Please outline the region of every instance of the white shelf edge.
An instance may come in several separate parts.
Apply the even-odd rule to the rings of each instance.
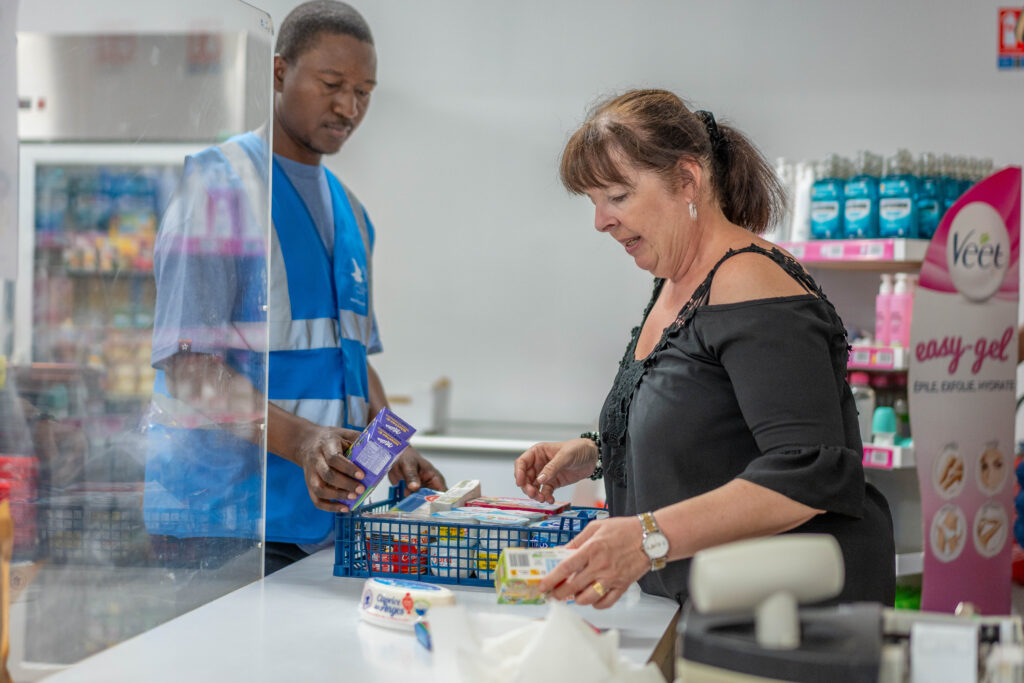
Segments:
[[[896,576],[899,577],[923,573],[923,551],[916,552],[897,553],[895,557],[896,569]]]
[[[930,241],[929,239],[896,239],[894,245],[896,252],[895,256],[897,261],[916,262],[921,262],[924,260]]]
[[[533,440],[464,437],[425,435],[414,435],[410,441],[410,445],[419,450],[438,451],[499,453],[509,453],[520,454],[538,442]]]

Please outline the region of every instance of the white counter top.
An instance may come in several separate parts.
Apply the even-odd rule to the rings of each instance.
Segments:
[[[456,420],[451,422],[444,433],[416,434],[411,440],[411,446],[426,453],[437,451],[456,452],[470,452],[481,455],[492,454],[509,454],[518,455],[539,441],[560,441],[576,437],[582,432],[593,428],[583,425],[555,423],[536,423]]]
[[[333,577],[333,550],[326,550],[79,663],[46,680],[61,683],[127,682],[276,681],[334,680],[385,681],[431,680],[431,654],[418,645],[413,634],[381,628],[360,621],[357,608],[364,580]],[[644,595],[633,605],[619,604],[605,611],[573,606],[596,627],[620,629],[622,654],[639,664],[647,661],[678,608],[674,601]],[[458,602],[477,612],[499,612],[528,616],[543,616],[545,606],[498,606],[492,589],[454,588]]]
[[[416,435],[409,441],[412,446],[423,453],[434,451],[459,452],[471,452],[477,454],[504,453],[519,455],[535,444],[536,440],[441,435]]]

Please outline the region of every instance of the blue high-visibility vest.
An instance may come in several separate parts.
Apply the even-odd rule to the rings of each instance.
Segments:
[[[334,259],[330,259],[308,210],[281,167],[275,161],[273,171],[271,258],[268,320],[270,339],[268,399],[280,408],[321,425],[361,429],[368,423],[369,395],[367,356],[373,333],[370,261],[373,239],[372,228],[364,209],[329,170],[327,176],[332,199],[335,226]],[[320,529],[311,541],[323,540],[333,526],[333,515],[312,506],[301,468],[271,453],[267,465],[267,540],[290,540],[305,538],[306,529]]]
[[[279,165],[274,163],[270,244],[269,273],[259,273],[259,260],[236,254],[222,256],[235,273],[238,292],[191,292],[198,302],[209,296],[228,296],[238,302],[231,310],[231,327],[265,321],[269,345],[267,383],[262,382],[262,355],[251,350],[191,348],[193,352],[217,352],[280,408],[321,425],[361,429],[368,422],[369,386],[367,371],[368,350],[378,350],[372,307],[370,259],[374,230],[360,202],[325,168],[333,206],[335,241],[331,259],[304,203]],[[150,532],[184,536],[254,536],[259,516],[260,452],[254,445],[218,429],[191,429],[170,422],[149,427],[147,470],[146,524]],[[313,544],[327,538],[333,525],[333,515],[312,505],[300,466],[268,452],[266,464],[266,540]],[[197,155],[192,162],[222,167],[210,175],[230,177],[250,198],[265,197],[265,142],[250,132]],[[160,395],[169,396],[162,371],[156,381],[154,405]],[[154,335],[154,364],[172,352],[158,349],[159,330]],[[189,284],[174,283],[175,293],[187,296]],[[251,216],[259,215],[259,206],[248,206]],[[158,254],[158,288],[163,285]],[[183,320],[177,323],[184,328],[193,323]],[[174,322],[163,321],[173,332]]]

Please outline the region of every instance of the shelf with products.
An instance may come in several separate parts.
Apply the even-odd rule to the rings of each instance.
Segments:
[[[93,346],[119,345],[144,343],[152,333],[155,305],[155,283],[151,272],[130,271],[86,271],[68,268],[64,263],[54,262],[36,268],[36,277],[33,288],[32,334],[32,358],[38,361],[88,362],[89,355],[102,356]]]
[[[99,277],[115,279],[120,277],[129,278],[154,278],[153,270],[131,269],[97,270],[87,270],[66,268],[61,271],[61,274],[71,277],[83,278],[84,277]]]
[[[40,267],[57,274],[86,274],[132,272],[143,274],[152,273],[155,233],[146,231],[139,234],[91,231],[84,232],[48,234],[36,233],[36,253],[37,271]]]
[[[152,390],[154,374],[150,364],[152,349],[152,328],[151,324],[128,327],[119,325],[105,324],[101,321],[81,321],[77,324],[68,319],[58,324],[42,323],[37,325],[33,340],[35,357],[47,362],[60,362],[93,368],[103,376],[103,391],[109,396],[148,396]],[[115,320],[123,314],[114,313]]]
[[[925,239],[884,238],[854,239],[814,240],[794,242],[780,242],[779,246],[787,251],[804,264],[819,268],[829,268],[883,272],[898,270],[915,270],[919,268],[923,260],[929,241]]]
[[[90,324],[86,322],[73,322],[48,324],[40,322],[39,329],[47,332],[56,338],[65,338],[83,341],[102,340],[111,335],[128,336],[135,338],[144,339],[152,336],[152,319],[134,324],[119,324],[115,322],[108,324]]]

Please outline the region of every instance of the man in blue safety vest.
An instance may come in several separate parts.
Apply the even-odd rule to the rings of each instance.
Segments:
[[[323,156],[336,153],[364,118],[376,80],[376,57],[371,30],[355,8],[334,0],[316,0],[297,6],[281,23],[274,60],[274,103],[270,255],[265,254],[265,216],[267,144],[260,131],[245,134],[187,158],[182,183],[162,219],[156,249],[157,302],[152,362],[158,373],[149,423],[145,519],[150,533],[179,538],[258,538],[262,478],[260,434],[249,432],[239,415],[258,415],[267,398],[265,573],[271,573],[332,541],[333,513],[345,512],[363,490],[363,473],[342,454],[358,433],[386,403],[383,387],[367,356],[382,350],[372,299],[373,226],[361,202],[321,162]],[[412,448],[404,451],[391,473],[391,480],[405,479],[409,488],[446,488],[442,475]],[[262,352],[269,327],[269,353]]]

